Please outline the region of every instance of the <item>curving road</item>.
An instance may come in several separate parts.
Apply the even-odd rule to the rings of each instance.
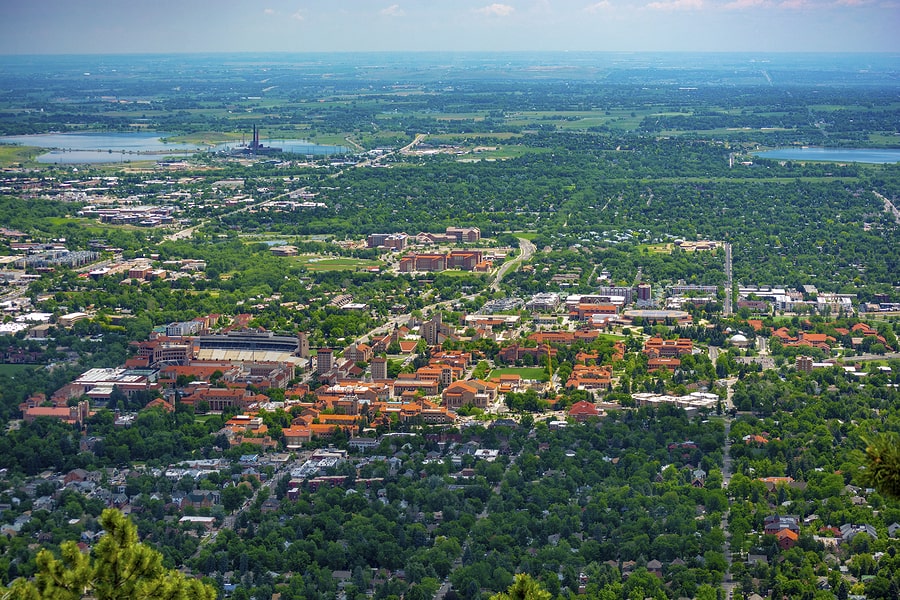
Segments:
[[[520,255],[514,259],[506,262],[500,267],[495,275],[494,279],[490,286],[491,291],[498,291],[500,283],[507,273],[516,268],[521,264],[530,260],[536,250],[535,245],[529,240],[519,237]]]

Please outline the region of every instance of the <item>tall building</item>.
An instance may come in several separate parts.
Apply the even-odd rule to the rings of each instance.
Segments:
[[[451,334],[451,328],[447,325],[443,324],[442,319],[442,313],[439,311],[433,315],[432,319],[422,324],[420,328],[420,336],[424,338],[428,344],[432,346],[441,344]]]
[[[597,289],[596,294],[602,296],[609,296],[607,297],[617,296],[624,297],[625,304],[631,304],[634,297],[634,292],[632,288],[627,286],[602,286]]]
[[[317,364],[316,373],[320,375],[324,374],[331,370],[333,363],[333,350],[329,348],[319,348],[317,351]]]
[[[639,302],[649,303],[652,299],[652,289],[650,283],[640,283],[637,287],[637,298]]]
[[[376,381],[388,379],[387,363],[387,359],[383,357],[374,357],[371,362],[371,371],[372,379]]]
[[[310,353],[310,349],[308,336],[303,332],[298,332],[297,336],[298,340],[298,346],[297,353],[300,357],[304,358],[308,358]]]

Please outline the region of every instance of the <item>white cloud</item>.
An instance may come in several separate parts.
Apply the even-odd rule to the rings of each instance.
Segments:
[[[273,15],[277,12],[274,9],[270,8],[265,8],[263,12],[264,12],[265,15]]]
[[[602,12],[608,10],[612,8],[612,3],[608,0],[604,0],[595,3],[585,7],[584,11],[591,13]]]
[[[703,0],[663,0],[665,1],[652,2],[646,5],[646,8],[652,10],[670,11],[691,10],[698,10],[703,8]]]
[[[495,3],[476,10],[474,12],[488,16],[504,17],[509,16],[515,11],[514,6],[499,3]]]
[[[291,15],[291,18],[298,21],[303,21],[306,19],[301,8]]]
[[[401,8],[399,4],[394,4],[381,10],[380,14],[384,16],[400,17],[405,15],[405,11]]]

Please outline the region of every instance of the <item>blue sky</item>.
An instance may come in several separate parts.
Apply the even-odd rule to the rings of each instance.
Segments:
[[[559,50],[563,51],[892,52],[900,52],[900,0],[499,0],[153,0],[139,3],[126,0],[4,0],[0,15],[0,54],[68,53],[389,51],[494,51]]]

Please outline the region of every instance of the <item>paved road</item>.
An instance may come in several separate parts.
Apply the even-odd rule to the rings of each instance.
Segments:
[[[730,545],[731,535],[728,526],[728,522],[730,514],[730,501],[729,507],[725,512],[722,517],[721,527],[724,533],[724,537],[723,552],[728,565],[728,570],[723,579],[722,587],[726,598],[731,598],[736,584],[732,580],[731,576],[732,560],[732,554],[730,550]],[[727,488],[729,481],[730,483],[732,465],[730,454],[730,440],[731,418],[725,417],[725,433],[722,474],[723,478],[723,488]],[[730,404],[731,389],[734,380],[728,380],[731,382],[728,386],[728,403]]]
[[[872,193],[884,202],[884,210],[889,213],[893,215],[896,222],[900,225],[900,212],[892,202],[887,198],[881,194],[873,190]]]
[[[723,314],[727,317],[733,315],[732,301],[733,303],[733,286],[732,263],[732,245],[729,243],[725,243],[725,297]]]
[[[856,361],[870,361],[883,360],[900,359],[900,352],[896,352],[892,353],[888,353],[880,355],[876,354],[866,354],[855,356],[845,357],[843,361],[848,363]]]
[[[503,264],[499,268],[490,287],[491,291],[498,291],[500,283],[507,273],[531,259],[536,250],[535,246],[530,240],[523,238],[519,238],[520,255],[514,259]]]

